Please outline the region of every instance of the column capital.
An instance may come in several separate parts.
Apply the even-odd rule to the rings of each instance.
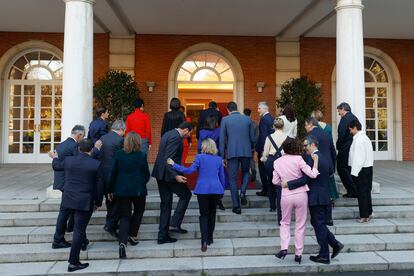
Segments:
[[[93,5],[97,2],[94,0],[63,0],[65,3],[70,2],[83,2]]]
[[[336,4],[335,9],[337,11],[341,9],[348,9],[357,8],[362,10],[364,7],[362,4],[362,0],[336,0]]]

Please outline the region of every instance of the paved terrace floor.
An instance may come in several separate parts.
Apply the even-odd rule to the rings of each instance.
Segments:
[[[50,164],[0,164],[0,199],[46,199],[46,188],[50,186],[53,181],[53,172]],[[402,194],[406,192],[414,194],[414,162],[380,161],[376,161],[374,167],[374,181],[380,183],[381,187],[381,194],[389,193],[398,194]],[[155,179],[152,178],[148,185],[150,190],[156,187]]]

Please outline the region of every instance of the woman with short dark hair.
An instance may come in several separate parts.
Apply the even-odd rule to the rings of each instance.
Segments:
[[[126,136],[124,142],[124,148],[116,152],[110,175],[108,187],[109,198],[112,200],[115,195],[118,208],[118,214],[120,218],[119,235],[119,256],[122,260],[126,258],[126,248],[128,240],[132,246],[138,244],[136,237],[138,233],[145,207],[147,192],[146,184],[150,178],[150,174],[146,154],[140,151],[141,137],[134,132],[129,132]],[[131,216],[131,205],[135,207]]]
[[[185,115],[180,109],[181,103],[179,99],[177,98],[172,98],[170,102],[170,111],[165,113],[163,119],[161,131],[161,136],[166,132],[170,130],[178,127],[181,123],[186,121],[186,119]]]

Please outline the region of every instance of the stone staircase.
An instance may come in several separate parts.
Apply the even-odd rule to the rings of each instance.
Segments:
[[[274,257],[274,253],[279,250],[279,229],[276,223],[276,214],[268,212],[268,202],[266,198],[255,196],[255,190],[248,190],[248,205],[240,216],[232,213],[230,195],[226,194],[224,200],[226,211],[218,210],[216,229],[214,235],[214,243],[204,254],[200,250],[200,236],[198,222],[198,205],[194,196],[191,201],[185,217],[183,227],[189,231],[185,235],[172,234],[180,240],[173,244],[156,245],[158,226],[159,198],[157,190],[151,190],[147,199],[146,209],[138,237],[140,242],[136,247],[128,246],[127,251],[128,260],[119,260],[117,243],[111,236],[102,230],[105,214],[104,208],[94,213],[87,231],[90,244],[87,251],[81,252],[81,260],[90,262],[90,267],[78,273],[84,275],[135,275],[140,274],[173,275],[238,275],[272,273],[276,274],[302,272],[391,270],[400,269],[414,269],[414,192],[374,194],[373,199],[375,219],[368,224],[358,224],[355,220],[359,214],[356,199],[338,199],[333,213],[335,226],[330,229],[345,246],[344,251],[328,265],[318,265],[309,261],[309,254],[315,254],[319,248],[309,222],[307,226],[303,263],[299,265],[293,261],[293,245],[289,249],[290,253],[284,261]],[[69,249],[52,250],[51,245],[60,199],[34,199],[32,200],[0,200],[0,275],[59,275],[66,274]],[[66,238],[70,240],[72,235],[68,234]]]

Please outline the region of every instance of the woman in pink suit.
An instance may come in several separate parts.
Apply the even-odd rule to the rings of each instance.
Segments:
[[[312,169],[306,164],[301,155],[302,151],[302,145],[298,139],[287,138],[281,147],[285,154],[274,162],[273,185],[282,185],[281,204],[282,216],[280,230],[280,238],[281,250],[275,256],[283,260],[287,254],[290,238],[290,226],[292,211],[295,210],[295,261],[300,264],[304,246],[305,232],[305,226],[307,217],[308,205],[308,197],[307,192],[309,189],[307,185],[302,186],[290,191],[284,184],[289,181],[297,179],[302,177],[302,172],[312,178],[316,178],[318,174],[318,159],[317,155],[312,156],[314,164]]]

